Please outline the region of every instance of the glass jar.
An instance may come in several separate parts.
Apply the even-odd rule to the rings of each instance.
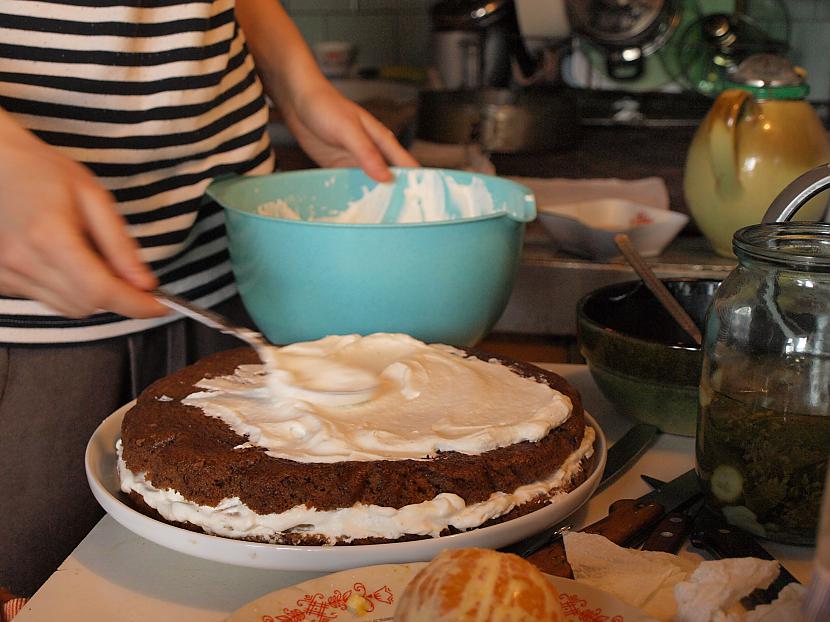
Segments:
[[[719,287],[707,317],[696,446],[697,466],[709,503],[720,509],[729,522],[759,536],[787,543],[814,544],[830,447],[830,223],[778,222],[745,227],[736,232],[732,243],[739,264]]]

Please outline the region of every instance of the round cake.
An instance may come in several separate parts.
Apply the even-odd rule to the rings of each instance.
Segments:
[[[534,511],[582,483],[593,466],[595,430],[586,425],[579,395],[563,378],[532,365],[436,344],[428,345],[402,334],[334,336],[268,351],[268,365],[251,349],[235,349],[210,356],[151,385],[124,416],[117,448],[120,487],[137,509],[173,524],[219,536],[270,543],[316,545],[377,543],[441,536],[504,521]]]

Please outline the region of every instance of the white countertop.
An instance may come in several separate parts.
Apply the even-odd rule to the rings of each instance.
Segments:
[[[221,620],[246,603],[277,589],[300,582],[325,573],[261,570],[232,566],[200,559],[166,549],[137,536],[106,515],[29,602],[15,620],[19,622],[46,621],[76,622],[92,620],[206,622]],[[694,466],[694,443],[692,438],[662,434],[631,469],[594,497],[568,521],[576,527],[587,525],[605,516],[611,503],[620,498],[639,497],[650,489],[639,477],[642,472],[667,481]],[[565,377],[580,390],[587,411],[597,418],[612,445],[632,423],[618,415],[598,391],[585,365],[544,365]],[[781,561],[794,576],[804,583],[808,582],[814,548],[767,544],[766,548]],[[695,555],[695,551],[688,549],[682,554]]]

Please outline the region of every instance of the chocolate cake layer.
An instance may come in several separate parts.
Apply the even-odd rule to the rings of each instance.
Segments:
[[[201,409],[181,404],[181,399],[199,390],[194,384],[206,377],[231,375],[238,365],[259,362],[255,353],[247,348],[218,353],[153,384],[139,398],[136,405],[125,415],[121,430],[124,462],[133,473],[143,473],[156,489],[175,489],[191,502],[215,507],[222,499],[236,497],[258,514],[282,513],[300,504],[326,511],[351,506],[357,503],[397,508],[430,500],[442,493],[455,493],[468,504],[484,501],[495,491],[511,491],[549,476],[581,445],[585,424],[580,396],[562,377],[529,364],[497,358],[518,374],[546,384],[569,397],[573,406],[571,417],[538,442],[523,442],[473,456],[448,451],[428,460],[355,461],[335,463],[302,463],[268,456],[263,448],[243,446],[248,440],[235,433],[223,421],[205,415]],[[567,487],[571,489],[583,481],[591,460]],[[470,352],[485,361],[495,357]],[[543,502],[524,504],[537,509]]]
[[[278,541],[253,537],[240,539],[249,541],[302,546],[318,546],[330,544],[327,539],[315,534],[308,534],[301,531],[288,531],[280,534]],[[534,498],[533,499],[500,516],[488,520],[478,526],[480,528],[502,523],[525,515],[540,509],[549,503],[552,496]],[[196,532],[204,532],[200,526],[187,522],[168,520],[147,504],[137,492],[131,491],[128,496],[133,507],[144,514],[165,523]],[[430,535],[409,534],[393,540],[374,537],[368,538],[338,539],[334,545],[366,545],[429,539]],[[580,472],[565,485],[550,493],[569,493],[585,481],[587,474],[591,472],[596,456],[583,459],[580,464]],[[449,528],[440,534],[443,536],[458,533],[457,529]]]

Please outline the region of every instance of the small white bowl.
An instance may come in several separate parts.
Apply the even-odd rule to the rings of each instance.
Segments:
[[[313,51],[321,70],[327,78],[342,78],[348,76],[351,72],[355,60],[357,49],[354,43],[342,41],[324,41],[313,45]]]
[[[538,205],[538,217],[558,248],[576,255],[593,259],[602,259],[620,255],[613,238],[616,234],[624,233],[628,235],[637,251],[644,256],[659,256],[690,219],[684,214],[666,209],[658,209],[622,199],[609,198],[554,206]]]

